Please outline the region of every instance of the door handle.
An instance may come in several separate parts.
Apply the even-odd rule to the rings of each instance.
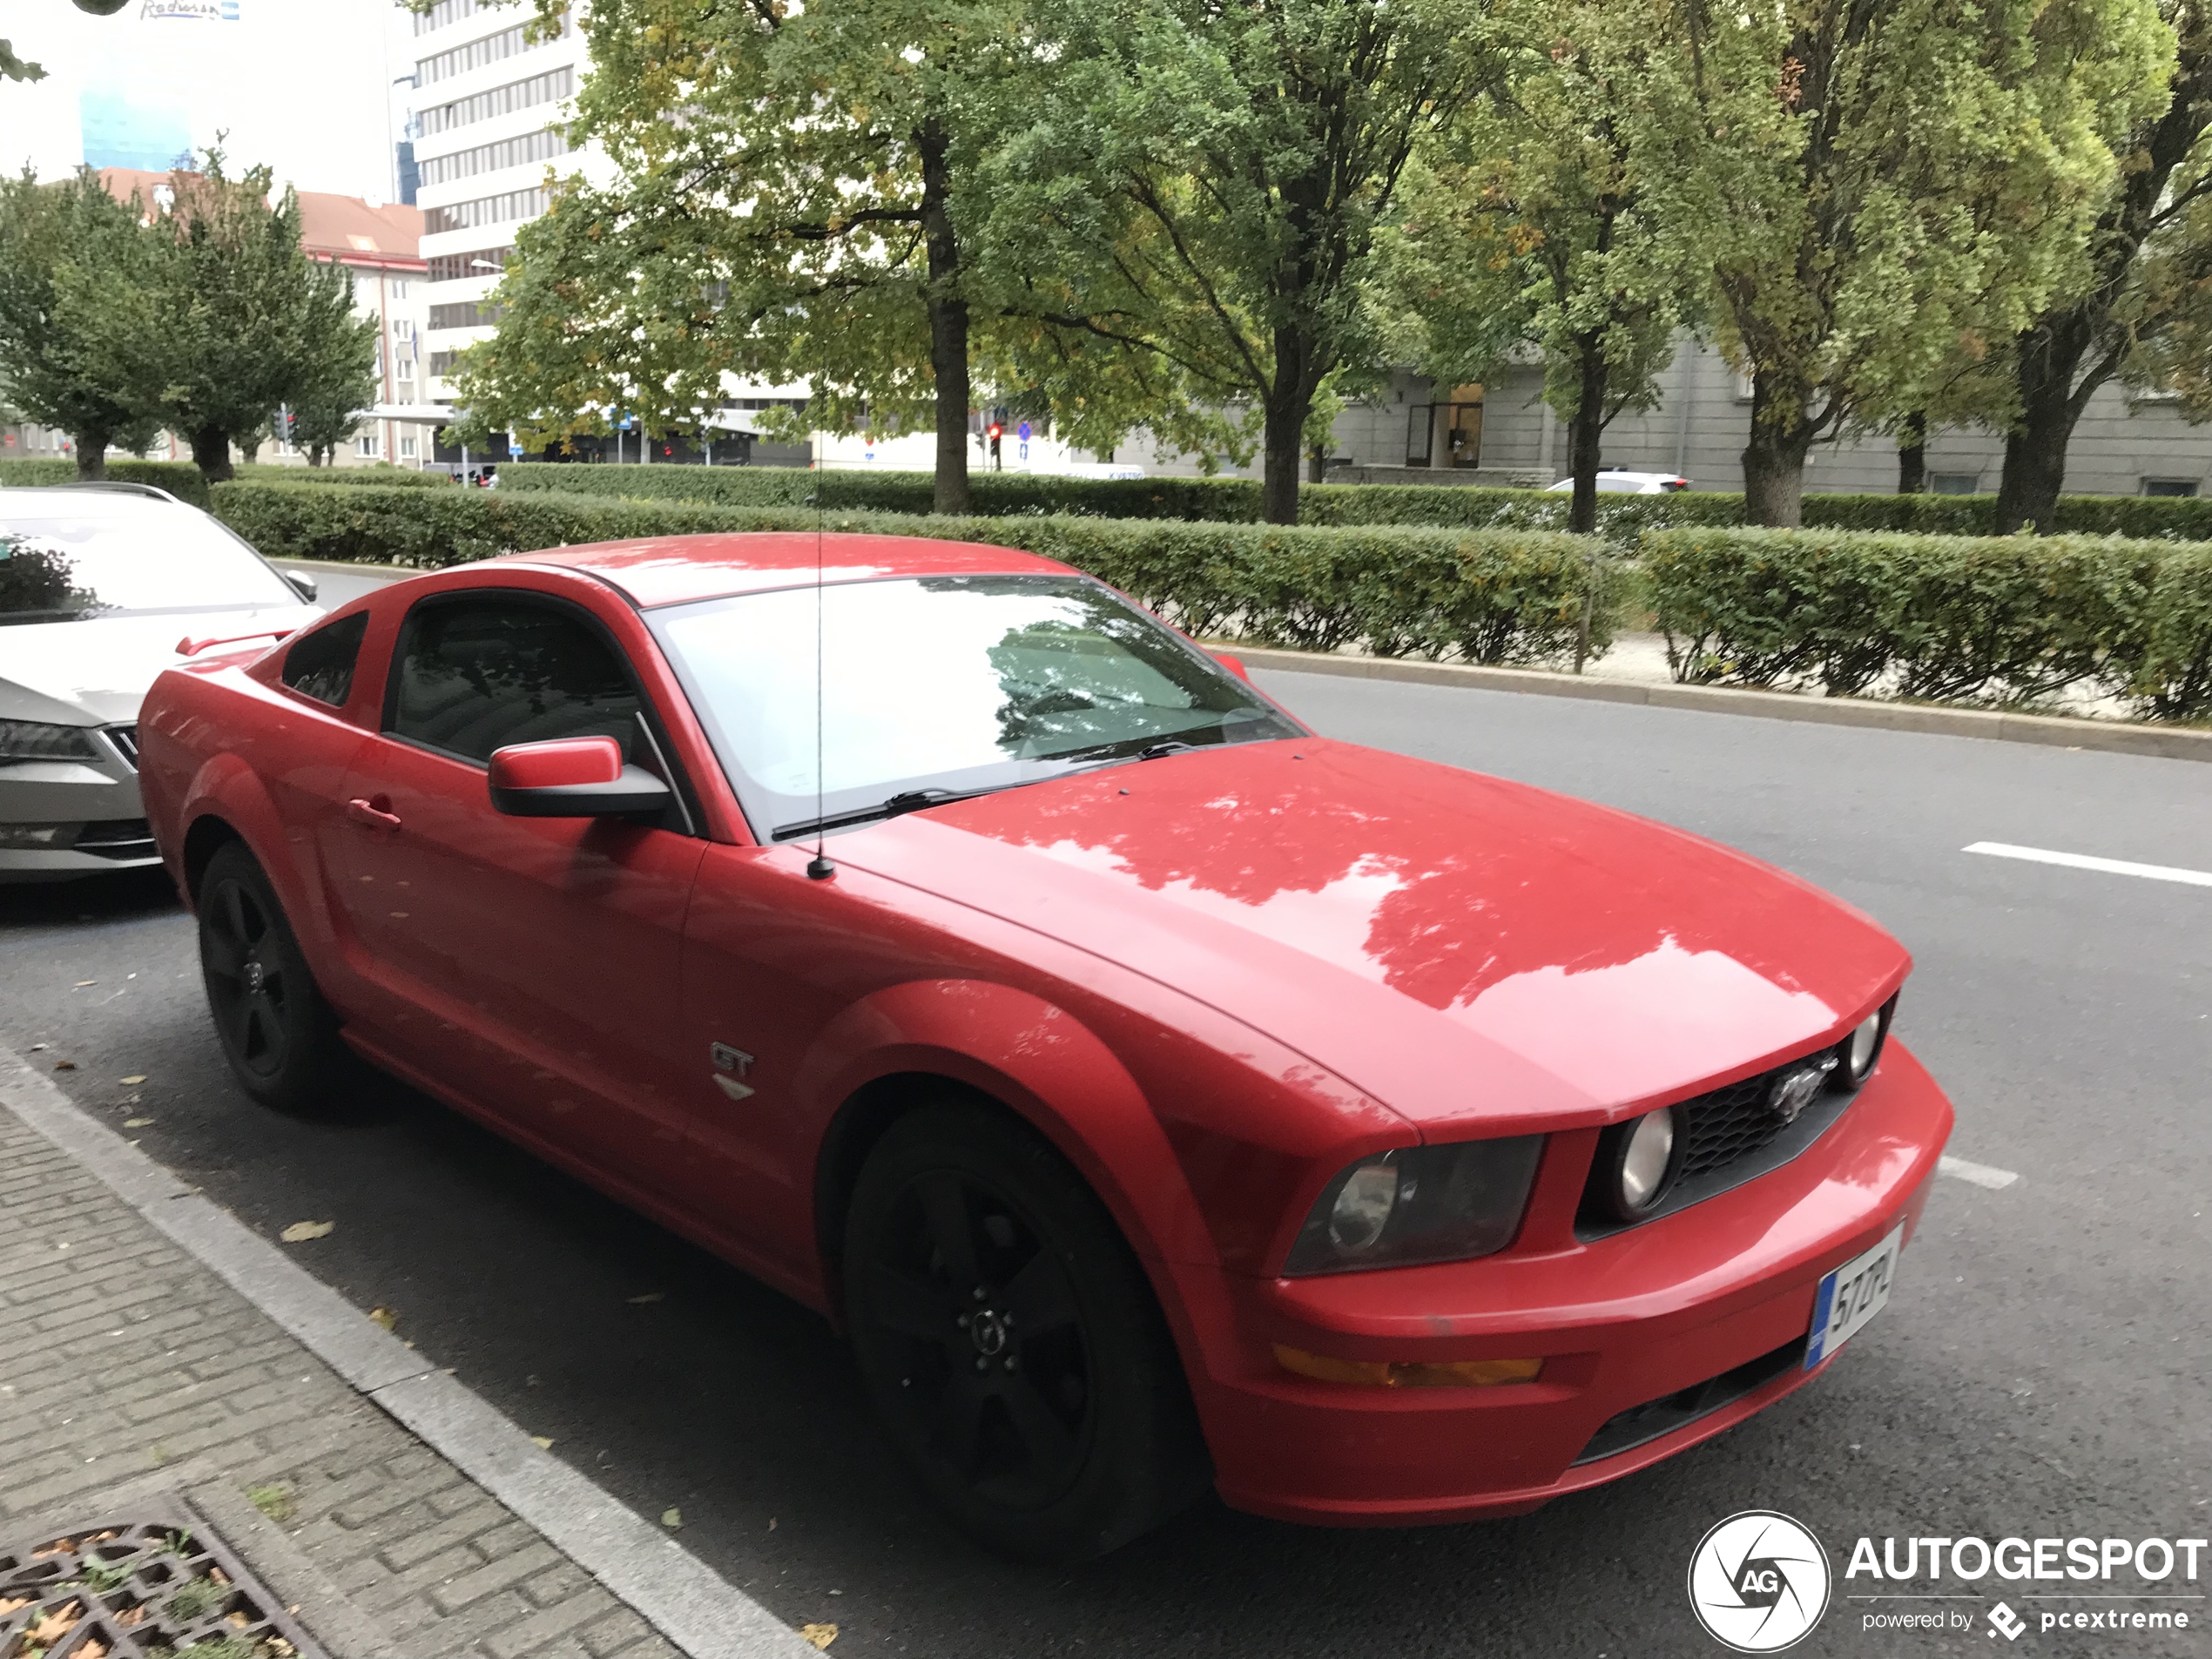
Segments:
[[[402,822],[400,817],[386,809],[389,806],[388,797],[378,796],[373,799],[359,798],[349,799],[346,804],[347,815],[354,821],[372,828],[389,830],[397,830]]]

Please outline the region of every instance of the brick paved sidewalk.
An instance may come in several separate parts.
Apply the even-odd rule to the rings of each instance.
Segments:
[[[301,1602],[301,1616],[341,1658],[489,1659],[676,1659],[677,1650],[554,1546],[347,1384],[270,1318],[152,1226],[70,1155],[0,1106],[0,1542],[43,1520],[94,1515],[135,1492],[187,1492],[274,1591]],[[265,1525],[243,1500],[252,1491],[276,1526]]]

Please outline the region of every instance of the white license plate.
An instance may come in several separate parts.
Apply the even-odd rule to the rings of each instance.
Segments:
[[[1804,1367],[1811,1370],[1836,1352],[1881,1311],[1889,1298],[1904,1231],[1901,1225],[1873,1248],[1834,1269],[1819,1282],[1810,1331]]]

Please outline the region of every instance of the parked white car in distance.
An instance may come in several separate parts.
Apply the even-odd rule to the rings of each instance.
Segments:
[[[214,518],[152,486],[116,483],[0,489],[0,882],[56,880],[158,864],[138,790],[136,734],[139,707],[154,678],[178,660],[185,640],[268,644],[320,616],[312,577],[282,574]]]
[[[1684,490],[1689,487],[1688,479],[1678,475],[1608,469],[1600,471],[1595,482],[1598,493],[1656,495]],[[1551,492],[1571,493],[1575,484],[1570,475],[1546,488]]]

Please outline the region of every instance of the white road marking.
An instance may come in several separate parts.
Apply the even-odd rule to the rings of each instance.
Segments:
[[[1962,848],[1963,852],[2086,869],[2099,872],[2212,887],[2212,872],[2128,861],[1992,842],[1977,842]]]
[[[2003,1190],[2021,1179],[2018,1173],[1946,1155],[1939,1158],[1938,1173],[1993,1190]]]

